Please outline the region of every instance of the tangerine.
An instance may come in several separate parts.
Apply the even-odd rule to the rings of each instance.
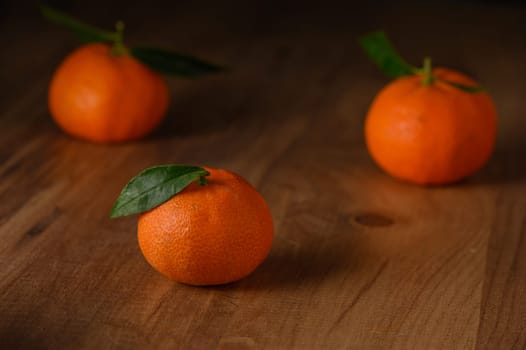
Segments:
[[[66,132],[74,136],[91,141],[105,143],[127,141],[142,138],[160,124],[167,110],[169,102],[169,91],[166,83],[161,76],[125,52],[116,53],[109,44],[91,43],[80,47],[67,56],[55,72],[50,85],[48,99],[51,114],[56,123]]]
[[[262,196],[246,181],[238,175],[225,170],[205,168],[209,173],[206,185],[192,184],[164,203],[140,215],[138,223],[138,240],[140,248],[147,261],[158,271],[173,280],[192,285],[213,285],[229,283],[247,276],[257,268],[269,253],[273,238],[273,226],[271,214]]]
[[[447,68],[436,68],[432,70],[434,80],[430,85],[423,84],[423,77],[418,74],[398,78],[390,83],[377,94],[366,117],[365,128],[366,145],[372,157],[381,168],[394,177],[417,184],[445,184],[460,180],[471,175],[481,168],[489,159],[495,144],[497,123],[497,115],[492,98],[485,92],[474,93],[461,90],[450,83],[476,87],[476,82],[462,73]]]

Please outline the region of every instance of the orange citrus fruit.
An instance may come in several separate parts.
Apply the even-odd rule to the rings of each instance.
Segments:
[[[167,84],[161,76],[126,53],[115,54],[108,44],[95,43],[82,46],[67,56],[55,72],[50,85],[48,100],[51,114],[57,124],[66,132],[77,137],[91,141],[104,143],[129,141],[143,137],[152,131],[162,120],[167,110],[169,99]]]
[[[379,166],[394,177],[418,184],[444,184],[457,181],[473,174],[487,162],[493,150],[496,138],[497,114],[491,97],[485,92],[474,93],[465,91],[446,83],[446,81],[472,86],[477,86],[475,81],[461,73],[446,68],[434,68],[433,75],[437,79],[430,85],[424,86],[421,75],[406,76],[396,79],[381,90],[374,100],[366,117],[365,130],[366,143],[370,154]]]
[[[263,198],[249,183],[234,173],[224,170],[205,168],[210,174],[206,185],[192,184],[163,204],[140,215],[138,223],[138,240],[140,248],[147,261],[158,271],[173,280],[192,285],[213,285],[229,283],[240,279],[248,275],[256,269],[269,253],[273,238],[273,226],[271,214]]]

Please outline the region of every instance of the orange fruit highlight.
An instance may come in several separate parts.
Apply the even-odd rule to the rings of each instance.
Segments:
[[[161,205],[140,215],[138,223],[138,240],[140,248],[147,261],[158,271],[173,280],[192,285],[213,285],[229,283],[247,276],[259,266],[269,253],[273,238],[273,226],[271,214],[263,198],[249,183],[234,173],[224,170],[205,168],[211,175],[207,177],[208,183],[202,186],[194,183]]]
[[[440,80],[446,80],[470,86],[477,86],[476,82],[461,73],[443,68],[434,68],[433,75],[438,79],[429,86],[424,86],[420,75],[409,76],[396,79],[381,90],[374,100],[366,117],[365,130],[366,143],[370,154],[379,166],[394,177],[417,184],[444,184],[454,182],[471,175],[481,168],[489,159],[495,144],[497,123],[497,114],[491,97],[485,92],[472,93],[463,91]]]
[[[82,46],[66,57],[54,74],[50,85],[48,100],[51,114],[57,124],[67,133],[86,140],[105,143],[127,141],[142,138],[153,130],[162,120],[167,110],[169,102],[169,93],[166,83],[162,77],[126,53],[118,55],[113,54],[109,45],[98,43]]]

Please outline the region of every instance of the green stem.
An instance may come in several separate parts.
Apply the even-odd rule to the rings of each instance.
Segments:
[[[123,38],[123,34],[125,27],[124,22],[120,21],[118,21],[115,26],[116,30],[115,35],[115,40],[112,49],[112,53],[117,56],[122,55],[127,53],[127,49],[124,45]]]
[[[422,83],[425,86],[429,86],[433,84],[435,80],[435,78],[432,73],[432,62],[430,57],[426,57],[424,60],[422,71],[423,76]]]
[[[208,184],[208,182],[205,176],[201,176],[199,179],[199,184],[200,186],[204,186]]]

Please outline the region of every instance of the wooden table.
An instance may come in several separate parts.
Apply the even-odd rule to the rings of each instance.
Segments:
[[[167,123],[151,137],[141,142],[115,146],[92,145],[67,137],[51,122],[46,103],[47,84],[56,65],[77,44],[69,34],[41,20],[34,8],[5,3],[0,20],[0,37],[4,47],[0,69],[2,84],[0,102],[0,348],[235,349],[520,349],[526,347],[526,135],[526,55],[525,8],[517,4],[467,3],[358,6],[337,4],[222,2],[175,4],[169,6],[109,4],[99,1],[88,5],[65,5],[60,8],[106,27],[119,17],[126,21],[128,42],[148,42],[187,52],[230,66],[230,73],[195,81],[169,80],[174,97]],[[255,185],[269,202],[275,221],[276,237],[270,256],[254,274],[237,283],[221,287],[197,288],[174,283],[154,271],[143,259],[136,241],[136,217],[110,221],[108,213],[121,188],[131,176],[148,166],[171,162],[209,165],[235,170]],[[356,46],[356,37],[376,27],[387,30],[405,57],[416,64],[427,54],[442,64],[462,69],[480,80],[492,93],[500,115],[498,145],[490,164],[473,178],[453,186],[425,188],[398,182],[383,174],[371,161],[364,146],[363,118],[375,93],[387,82]]]

